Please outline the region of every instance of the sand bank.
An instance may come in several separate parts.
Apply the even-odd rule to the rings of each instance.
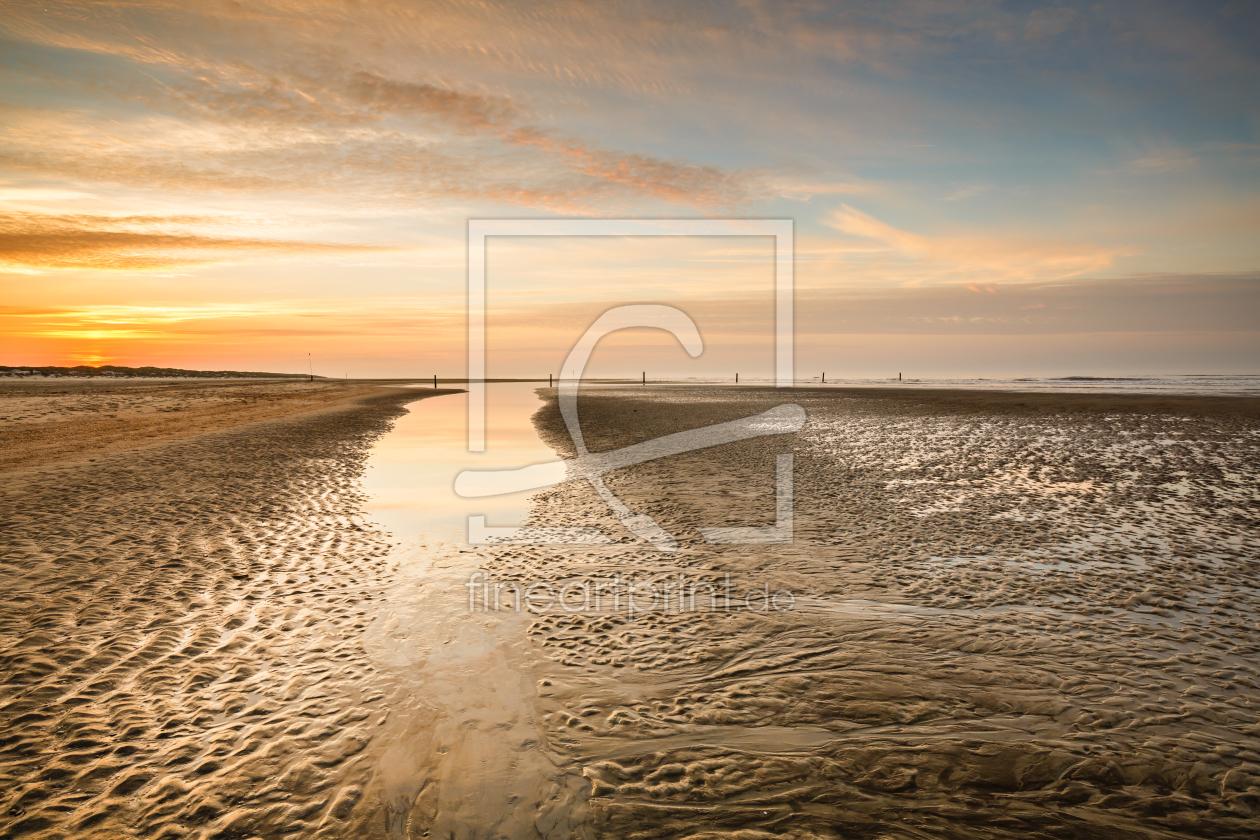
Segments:
[[[0,475],[0,584],[6,600],[0,618],[0,835],[7,837],[349,837],[344,822],[373,774],[363,749],[388,713],[359,637],[375,615],[372,599],[389,577],[389,537],[360,515],[363,498],[359,477],[371,443],[404,408],[431,392],[366,386],[197,384],[77,391],[57,382],[56,393],[5,399],[6,413],[37,441],[15,469]],[[61,421],[46,414],[99,399],[116,400],[118,418]],[[159,436],[131,449],[121,433],[95,434],[106,420]]]

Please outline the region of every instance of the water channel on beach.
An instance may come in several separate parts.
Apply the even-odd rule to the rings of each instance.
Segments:
[[[538,439],[530,418],[541,406],[536,383],[494,383],[487,387],[486,452],[467,452],[467,394],[453,394],[416,401],[374,448],[363,484],[373,498],[367,512],[396,537],[396,579],[364,641],[374,662],[393,682],[391,711],[376,759],[390,838],[407,838],[417,825],[431,826],[429,837],[568,837],[581,815],[571,809],[588,783],[554,764],[543,749],[534,715],[535,677],[525,641],[529,616],[514,612],[488,613],[469,610],[466,582],[489,555],[466,540],[469,515],[484,515],[490,527],[522,524],[528,513],[530,491],[467,500],[455,494],[452,483],[462,470],[508,469],[559,459]]]

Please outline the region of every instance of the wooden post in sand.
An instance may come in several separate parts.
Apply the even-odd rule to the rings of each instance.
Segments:
[[[552,387],[553,383],[552,378],[553,380],[552,374],[549,374],[549,387]]]
[[[646,386],[646,372],[643,372],[642,377],[642,384]]]
[[[434,388],[437,389],[438,385],[438,379],[437,375],[434,375]]]
[[[899,382],[902,381],[902,373],[899,372],[898,379]]]
[[[740,374],[736,373],[735,381],[737,385],[739,381],[739,375]]]

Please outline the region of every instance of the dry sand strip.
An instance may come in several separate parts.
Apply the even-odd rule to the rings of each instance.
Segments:
[[[248,423],[348,404],[379,391],[380,383],[337,380],[169,380],[49,379],[0,382],[0,474],[18,468],[136,448],[140,444],[166,441]]]
[[[621,542],[592,547],[497,546],[482,565],[494,580],[552,585],[621,574],[638,578],[732,581],[735,594],[762,587],[795,592],[798,608],[784,613],[735,610],[549,613],[534,616],[527,632],[537,695],[530,713],[549,764],[591,784],[585,800],[566,807],[586,820],[585,836],[616,838],[1253,838],[1260,835],[1260,457],[1260,404],[1257,400],[1019,394],[650,387],[584,392],[579,405],[588,444],[596,452],[757,413],[789,399],[804,406],[810,419],[802,430],[649,463],[608,475],[609,485],[633,512],[649,514],[683,544],[672,556],[632,540],[589,486],[572,482],[538,495],[531,520],[539,525],[597,525]],[[772,523],[775,455],[795,456],[795,541],[779,546],[708,546],[697,528]],[[572,455],[553,394],[536,421],[545,441]],[[443,816],[421,797],[412,814],[413,829]]]
[[[0,475],[0,730],[0,838],[354,837],[346,822],[373,772],[363,750],[388,712],[359,638],[376,613],[373,599],[389,576],[389,537],[360,515],[364,497],[359,481],[370,446],[409,402],[450,390],[408,390],[360,384],[194,383],[87,386],[58,382],[35,396],[10,389],[0,402],[20,437],[4,442],[11,469]],[[106,400],[118,417],[66,421],[47,413]],[[123,422],[98,435],[106,420]]]

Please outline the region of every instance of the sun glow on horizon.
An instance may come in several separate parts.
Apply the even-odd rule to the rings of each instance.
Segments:
[[[13,58],[0,71],[8,95],[0,106],[0,268],[3,361],[29,363],[82,357],[218,367],[297,367],[309,346],[356,375],[458,374],[463,365],[465,227],[472,218],[790,218],[795,223],[800,358],[812,366],[865,365],[864,358],[898,353],[869,336],[894,336],[955,367],[1014,359],[1104,370],[1131,354],[1226,370],[1260,368],[1260,330],[1239,320],[1260,308],[1260,125],[1254,118],[1257,13],[1222,5],[1067,3],[1052,26],[1034,9],[917,3],[705,6],[490,3],[475,7],[365,5],[349,20],[339,4],[315,0],[237,5],[147,3],[61,7],[17,0],[0,24]],[[493,324],[506,368],[548,369],[604,303],[657,302],[693,308],[713,340],[712,370],[756,365],[765,256],[751,246],[573,243],[496,242],[489,250]],[[1075,351],[1098,335],[1097,360],[1080,362]],[[961,349],[964,331],[989,349]]]

